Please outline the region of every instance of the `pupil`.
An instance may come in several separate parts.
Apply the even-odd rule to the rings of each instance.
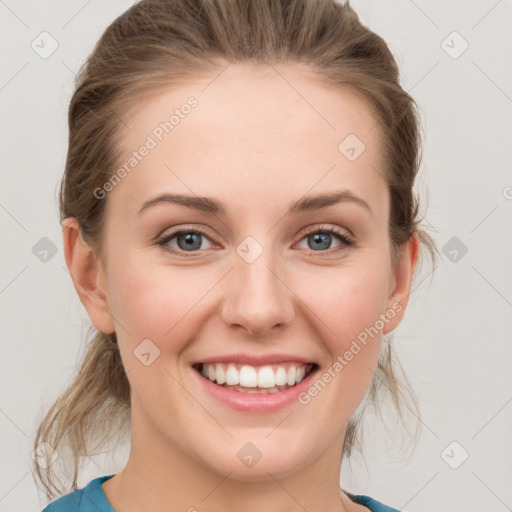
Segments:
[[[196,233],[186,233],[188,234],[178,236],[178,244],[181,249],[189,250],[192,249],[200,249],[201,245],[200,235]],[[180,241],[184,239],[185,241],[185,246],[183,247]]]
[[[327,249],[329,248],[331,235],[328,233],[319,233],[312,235],[312,236],[314,240],[314,247],[309,247],[312,248],[318,248]]]

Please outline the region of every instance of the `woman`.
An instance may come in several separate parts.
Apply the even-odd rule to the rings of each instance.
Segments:
[[[394,377],[389,343],[382,338],[398,326],[406,310],[421,243],[434,254],[434,244],[420,226],[417,203],[412,189],[419,165],[418,123],[412,98],[399,86],[397,65],[383,40],[363,26],[350,6],[330,0],[142,0],[108,26],[78,78],[69,110],[70,139],[60,204],[66,262],[78,294],[96,331],[74,383],[56,402],[40,426],[35,444],[40,455],[34,467],[50,498],[62,492],[55,480],[53,460],[69,446],[74,464],[71,493],[50,504],[44,511],[226,510],[393,511],[377,500],[340,489],[340,467],[355,445],[358,422],[357,408],[386,382],[398,402],[399,384]],[[78,459],[118,432],[130,418],[131,450],[126,466],[115,475],[103,475],[77,491]]]

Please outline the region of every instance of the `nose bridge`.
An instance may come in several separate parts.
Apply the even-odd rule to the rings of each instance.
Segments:
[[[235,324],[245,328],[251,334],[260,336],[276,326],[283,326],[291,321],[293,314],[292,294],[285,285],[286,280],[280,269],[278,258],[272,248],[264,247],[252,237],[247,237],[236,249],[234,264],[235,268],[231,274],[230,289],[226,297],[226,302],[224,310],[224,319],[227,324]]]

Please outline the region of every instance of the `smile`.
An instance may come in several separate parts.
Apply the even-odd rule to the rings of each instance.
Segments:
[[[245,393],[261,394],[270,393],[277,393],[295,386],[304,380],[313,370],[317,365],[313,363],[284,362],[279,364],[256,366],[231,362],[221,362],[217,363],[199,363],[193,366],[202,376],[218,386]]]

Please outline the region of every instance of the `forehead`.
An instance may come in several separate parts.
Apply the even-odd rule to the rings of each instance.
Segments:
[[[383,190],[380,131],[367,101],[353,91],[325,85],[310,72],[296,65],[264,66],[231,64],[223,71],[175,84],[135,103],[122,119],[130,127],[124,137],[125,162],[143,146],[151,146],[109,197],[114,201],[122,201],[133,213],[142,200],[158,192],[167,191],[218,197],[222,200],[245,202],[259,193],[275,200],[288,202],[311,191],[316,193],[336,188],[347,188],[366,196],[369,201],[377,200]]]

